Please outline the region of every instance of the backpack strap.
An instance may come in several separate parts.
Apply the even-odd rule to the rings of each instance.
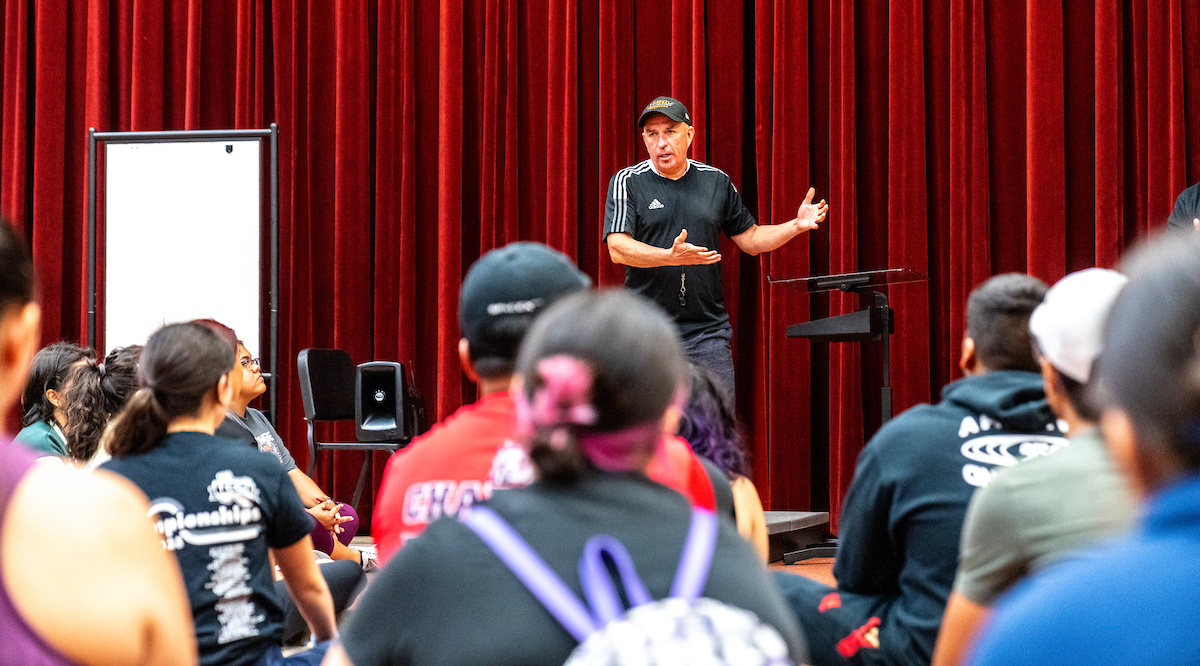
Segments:
[[[587,542],[579,566],[580,580],[591,607],[591,611],[512,527],[501,517],[487,506],[473,505],[468,511],[460,512],[458,519],[479,537],[563,626],[581,643],[599,628],[624,615],[624,609],[604,561],[606,554],[611,558],[622,581],[629,602],[635,607],[654,600],[637,575],[631,556],[619,541],[609,535],[596,535]],[[691,524],[669,597],[694,601],[700,597],[707,580],[717,537],[718,521],[713,510],[696,507],[692,510]]]
[[[460,513],[460,520],[481,538],[484,542],[557,620],[570,633],[581,643],[590,635],[597,630],[597,626],[588,610],[579,599],[514,529],[489,507],[474,505],[469,511]]]
[[[696,507],[692,510],[691,525],[672,587],[670,597],[694,601],[700,597],[708,578],[717,536],[718,522],[715,514],[712,510]]]
[[[638,576],[631,557],[625,547],[616,539],[607,535],[595,535],[586,544],[579,565],[579,576],[587,601],[601,627],[625,615],[625,608],[617,594],[612,577],[603,560],[607,554],[615,566],[630,604],[635,607],[654,600]]]

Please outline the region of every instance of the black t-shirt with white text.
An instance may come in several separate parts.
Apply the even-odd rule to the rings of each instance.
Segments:
[[[168,433],[152,451],[111,460],[103,468],[123,475],[140,488],[150,501],[149,515],[167,548],[177,556],[191,605],[202,664],[251,664],[268,648],[282,643],[283,612],[274,592],[268,549],[289,547],[310,533],[313,523],[276,456],[255,450],[241,443],[198,432]]]
[[[675,180],[658,175],[648,160],[617,172],[610,181],[606,204],[604,238],[613,233],[628,233],[636,240],[655,247],[669,248],[683,228],[688,232],[686,242],[713,250],[718,249],[721,233],[733,238],[749,229],[756,223],[728,176],[719,169],[690,159],[684,175]],[[729,327],[728,316],[724,307],[721,267],[720,263],[709,265],[672,266],[649,268],[626,267],[625,286],[653,300],[673,318],[685,339]]]

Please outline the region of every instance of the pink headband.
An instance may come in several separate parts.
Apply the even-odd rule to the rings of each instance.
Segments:
[[[631,426],[617,431],[594,431],[589,428],[595,425],[598,417],[591,403],[594,375],[589,365],[573,356],[559,354],[542,359],[536,367],[542,385],[535,391],[531,401],[524,390],[515,392],[518,431],[526,436],[541,428],[552,428],[549,444],[553,449],[560,450],[567,444],[567,426],[579,426],[578,439],[582,453],[598,467],[610,471],[626,471],[640,469],[659,447],[661,441],[660,426],[657,421]],[[676,402],[681,405],[686,402],[686,390],[676,395]]]

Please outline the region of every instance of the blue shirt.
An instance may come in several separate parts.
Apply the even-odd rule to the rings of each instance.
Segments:
[[[1200,491],[1200,473],[1174,483],[1147,502],[1141,528],[1132,535],[1054,566],[1019,585],[1011,594],[1001,599],[969,662],[973,664],[1200,664],[1200,642],[1196,636],[1196,619],[1200,614]]]

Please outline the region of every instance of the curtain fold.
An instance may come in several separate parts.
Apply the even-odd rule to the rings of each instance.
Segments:
[[[985,278],[1003,271],[1027,271],[1049,282],[1088,265],[1114,266],[1124,248],[1161,227],[1177,195],[1200,171],[1200,64],[1184,41],[1200,27],[1200,8],[1173,0],[1025,0],[1017,2],[894,0],[889,3],[780,0],[555,0],[546,4],[504,0],[323,3],[231,0],[158,3],[141,0],[6,0],[1,13],[0,209],[27,233],[42,282],[45,341],[80,338],[86,322],[86,131],[280,127],[280,289],[279,430],[303,467],[308,462],[293,356],[304,347],[342,347],[358,362],[390,358],[407,364],[435,420],[476,397],[458,362],[457,293],[465,270],[481,253],[515,240],[541,240],[573,257],[601,285],[620,285],[624,275],[600,240],[608,178],[646,156],[634,122],[642,106],[660,93],[678,97],[692,110],[697,134],[692,156],[726,171],[762,224],[790,220],[810,184],[832,205],[823,227],[764,257],[748,258],[723,241],[726,304],[733,320],[738,402],[759,490],[769,508],[837,510],[861,448],[878,426],[878,347],[784,338],[785,326],[859,308],[858,299],[842,294],[815,296],[768,283],[772,279],[892,267],[919,269],[930,282],[888,288],[897,323],[890,366],[896,411],[937,398],[941,385],[956,378],[967,294]],[[362,454],[344,451],[321,459],[317,481],[338,497],[350,494]],[[326,434],[351,437],[344,426]]]
[[[808,343],[782,337],[786,326],[809,319],[809,304],[804,294],[762,284],[769,277],[777,279],[806,276],[809,272],[811,235],[802,236],[772,253],[757,258],[759,273],[745,276],[755,280],[758,301],[752,306],[759,315],[755,345],[760,350],[754,383],[753,402],[766,407],[751,424],[757,486],[769,506],[799,506],[809,501],[811,481],[809,477],[811,440],[806,436],[811,426],[810,387],[805,378],[812,371]],[[805,103],[808,73],[808,2],[761,2],[754,22],[761,51],[756,59],[756,117],[758,219],[763,225],[793,219],[807,189],[808,175],[809,106]],[[742,335],[746,334],[746,317],[740,323]]]
[[[829,126],[830,145],[829,154],[830,183],[827,195],[832,210],[824,229],[829,236],[828,274],[859,272],[859,233],[856,122],[856,68],[854,32],[855,20],[852,4],[833,4],[829,24],[830,83]],[[858,451],[865,445],[864,410],[878,409],[878,401],[866,404],[854,397],[862,395],[862,362],[860,344],[830,344],[828,351],[828,380],[831,392],[838,392],[829,401],[828,449],[831,496],[843,497],[852,478]],[[854,312],[862,307],[859,296],[835,291],[828,294],[828,316],[837,316]]]
[[[1093,51],[1094,55],[1095,163],[1094,197],[1095,201],[1095,251],[1097,265],[1108,267],[1114,266],[1125,241],[1123,220],[1126,197],[1123,186],[1123,107],[1122,55],[1124,39],[1122,27],[1121,4],[1118,0],[1098,0],[1095,6]]]
[[[927,175],[927,136],[925,55],[923,10],[921,0],[897,0],[892,3],[889,20],[888,111],[888,133],[887,266],[905,268],[929,275],[931,222],[928,203],[932,182]],[[890,363],[893,377],[903,377],[894,390],[893,408],[897,411],[928,400],[931,394],[930,377],[931,358],[930,345],[929,283],[902,285],[890,290],[890,306],[904,318],[897,321],[893,344],[903,352]]]
[[[1026,76],[1026,214],[1027,271],[1035,275],[1065,275],[1066,228],[1064,120],[1063,25],[1063,9],[1061,0],[1027,0],[1026,25],[1026,68],[1037,76]]]
[[[950,61],[951,78],[950,115],[950,217],[948,250],[945,263],[939,267],[946,271],[945,282],[948,286],[945,303],[948,314],[949,357],[956,363],[961,352],[961,338],[966,325],[965,306],[969,291],[988,277],[990,271],[991,243],[990,221],[991,217],[989,162],[989,98],[983,0],[970,0],[962,3],[952,3],[950,27],[952,55]]]

